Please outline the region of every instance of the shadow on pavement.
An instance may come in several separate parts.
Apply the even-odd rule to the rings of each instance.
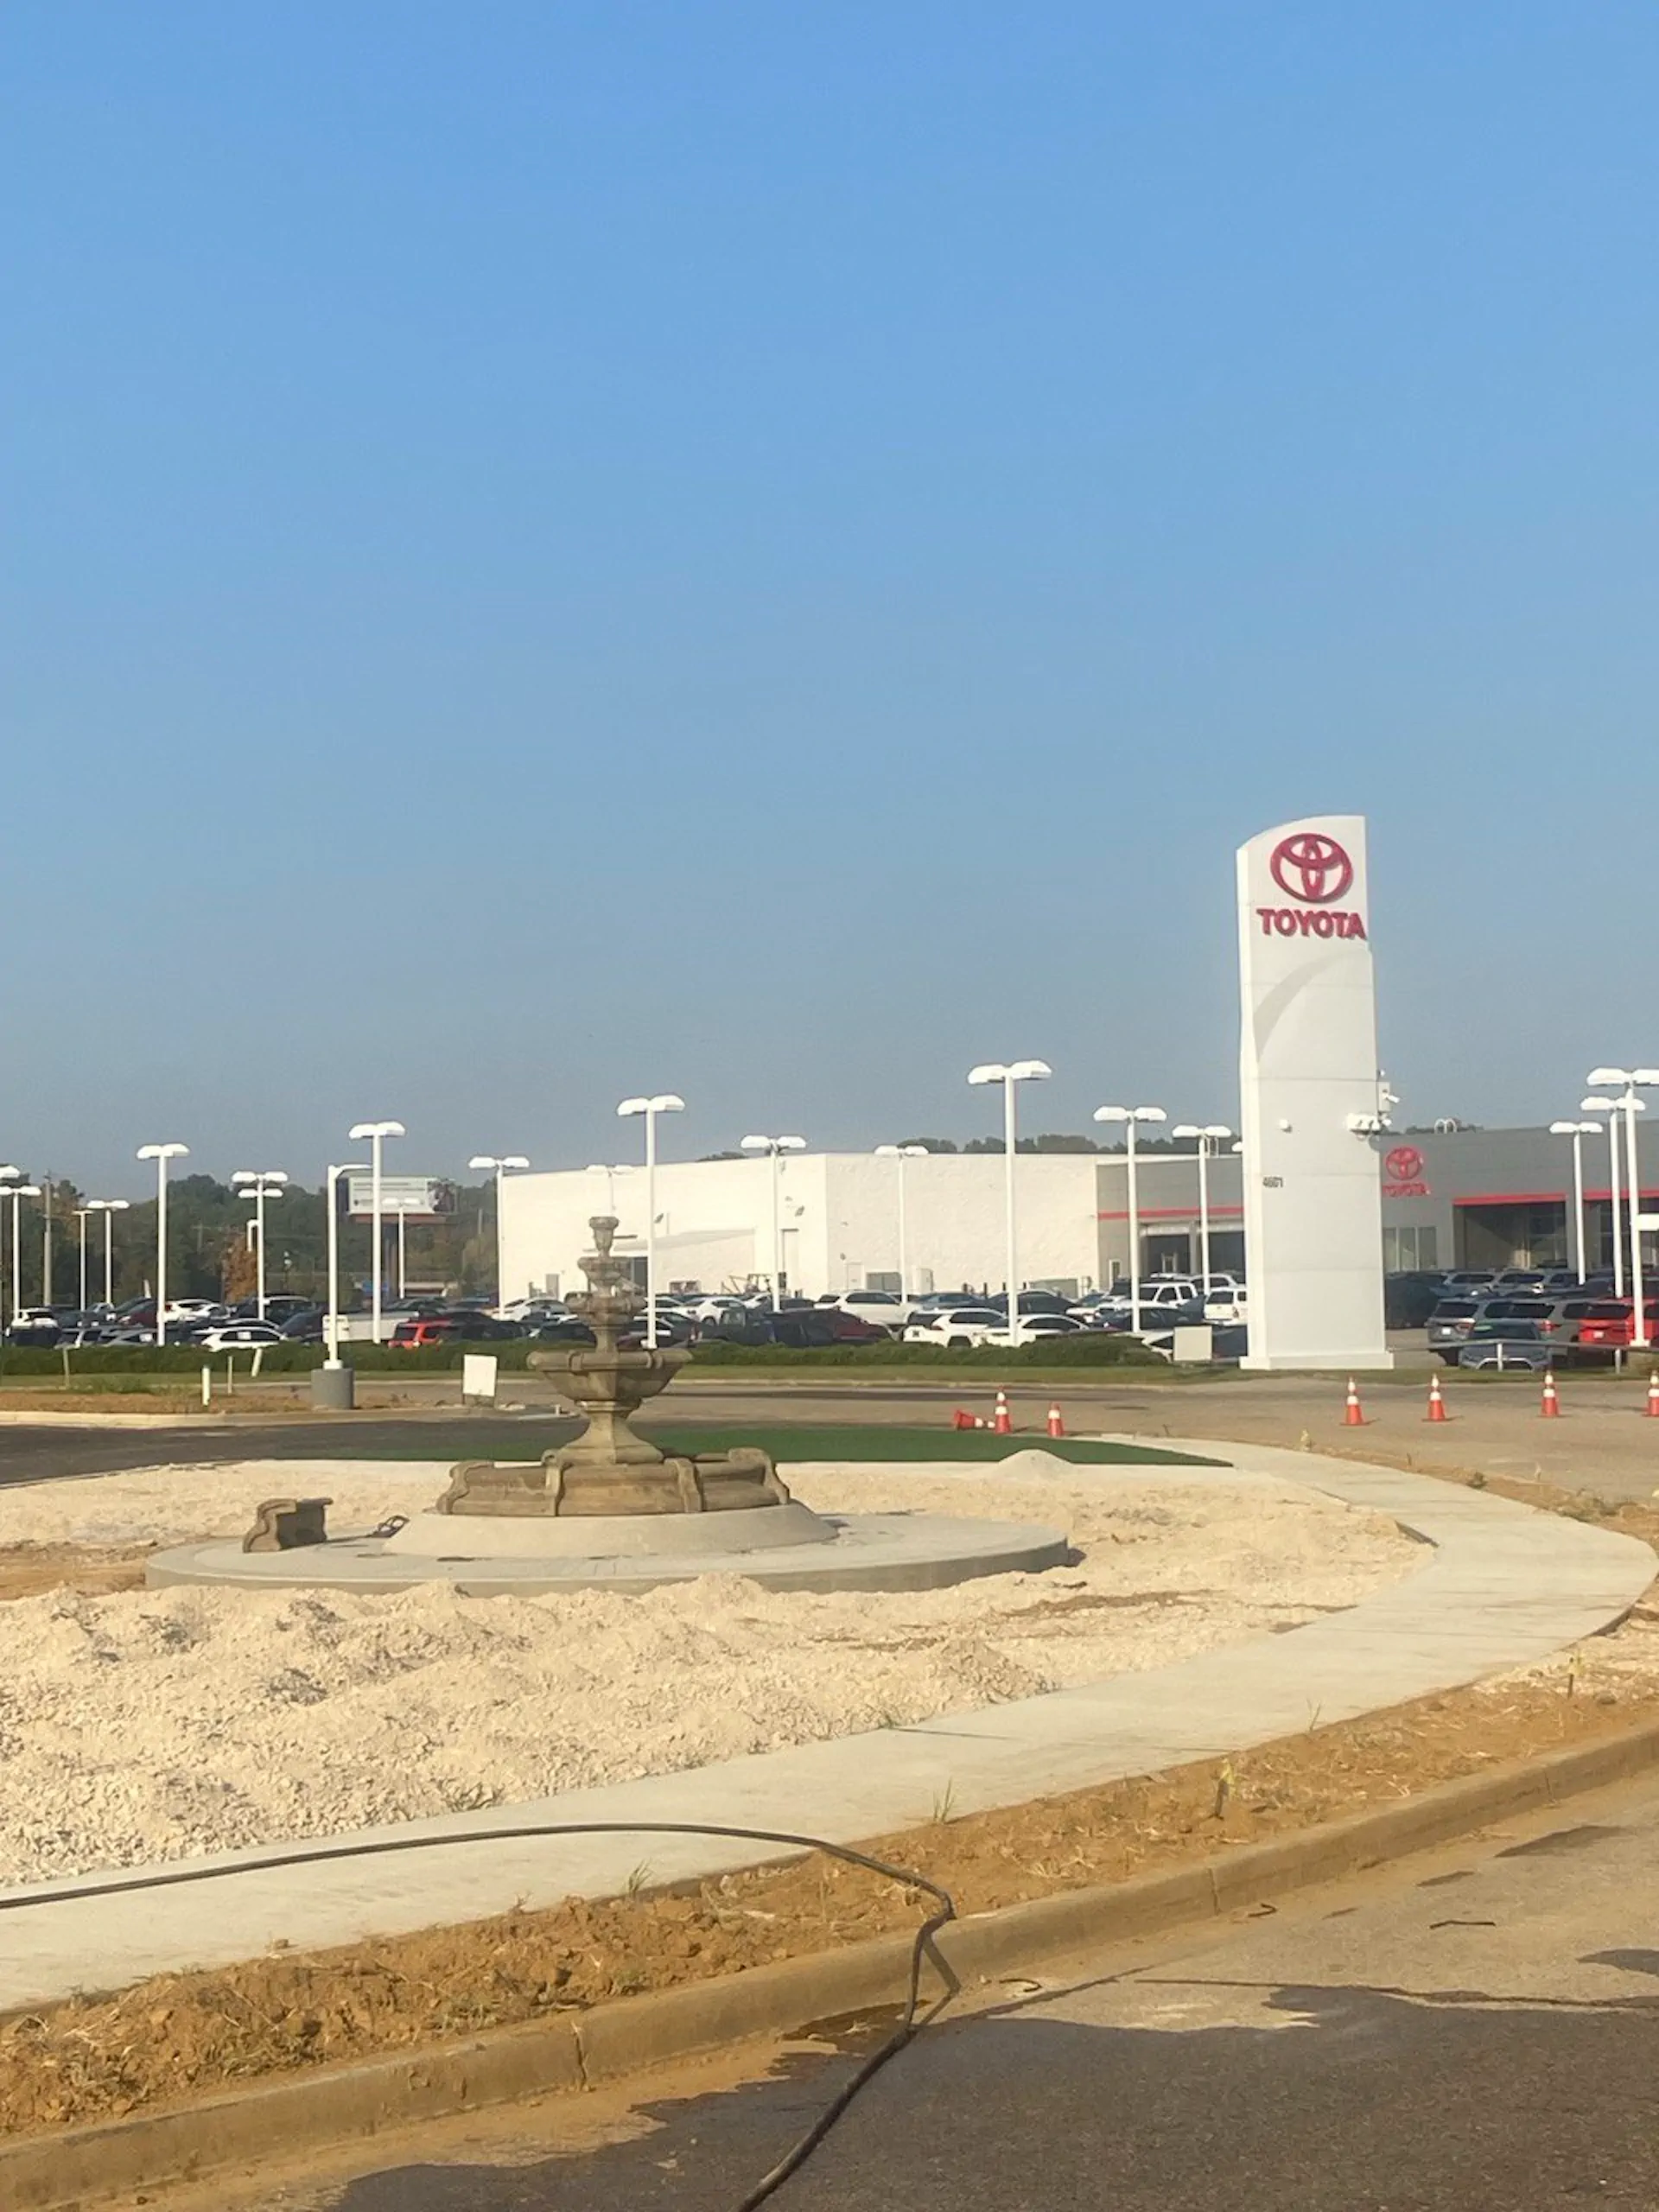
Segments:
[[[1039,2006],[936,2029],[880,2075],[804,2170],[777,2195],[779,2212],[1046,2212],[1060,2206],[1151,2212],[1561,2212],[1591,2203],[1648,2212],[1659,2202],[1659,2007],[1647,1999],[1534,2005],[1410,1998],[1361,1987],[1293,1987],[1233,1993],[1179,1982],[1173,2000],[1214,2016],[1218,2003],[1252,2015],[1242,2024],[1122,2027],[1060,2019]],[[723,2094],[642,2107],[647,2133],[594,2152],[526,2164],[404,2167],[350,2183],[333,2202],[340,2212],[632,2212],[637,2207],[728,2212],[805,2126],[840,2082],[848,2060],[802,2056],[769,2081]],[[1146,2001],[1148,1986],[1128,1984],[1107,1996]],[[1057,2001],[1086,2010],[1088,1993]]]

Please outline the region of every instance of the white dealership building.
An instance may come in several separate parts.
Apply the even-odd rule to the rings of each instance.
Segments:
[[[868,1154],[805,1152],[753,1159],[659,1164],[655,1173],[658,1283],[709,1291],[769,1285],[773,1262],[773,1172],[777,1172],[777,1241],[784,1286],[806,1294],[899,1287],[899,1176],[901,1173],[909,1289],[1001,1288],[1004,1275],[1004,1161],[1001,1154],[933,1154],[899,1160]],[[1020,1154],[1016,1164],[1019,1269],[1023,1284],[1080,1292],[1128,1272],[1129,1216],[1122,1154]],[[644,1169],[592,1169],[509,1175],[502,1185],[502,1285],[506,1298],[581,1288],[580,1255],[592,1249],[589,1217],[613,1211],[620,1223],[616,1249],[645,1265]],[[1143,1269],[1196,1265],[1200,1227],[1198,1165],[1190,1153],[1142,1152],[1139,1171]],[[1212,1266],[1236,1268],[1243,1260],[1237,1162],[1224,1155],[1208,1166]]]

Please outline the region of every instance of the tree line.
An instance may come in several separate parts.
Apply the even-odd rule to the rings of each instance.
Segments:
[[[255,1208],[236,1188],[203,1173],[171,1179],[168,1192],[168,1295],[238,1300],[255,1292],[256,1265],[248,1227]],[[72,1179],[59,1178],[43,1184],[40,1198],[18,1200],[21,1281],[12,1291],[16,1305],[74,1304],[79,1300],[81,1234],[86,1231],[87,1301],[97,1304],[104,1295],[105,1216],[84,1212],[86,1197]],[[492,1290],[496,1272],[493,1190],[489,1185],[461,1185],[454,1213],[405,1224],[406,1280],[466,1294]],[[327,1227],[326,1192],[291,1184],[266,1205],[266,1291],[326,1300]],[[114,1297],[118,1303],[153,1291],[156,1247],[156,1202],[153,1197],[110,1216]],[[372,1232],[369,1224],[341,1217],[340,1233],[341,1294],[347,1307],[370,1273]],[[384,1279],[389,1292],[396,1281],[396,1221],[386,1217]],[[3,1266],[9,1285],[12,1265],[10,1207],[0,1211],[4,1230]]]

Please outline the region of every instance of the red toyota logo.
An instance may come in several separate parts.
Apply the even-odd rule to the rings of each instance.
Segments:
[[[1268,865],[1275,883],[1289,897],[1306,904],[1326,905],[1343,896],[1353,883],[1354,868],[1346,850],[1333,839],[1320,833],[1306,832],[1285,839],[1273,850]]]
[[[1389,1179],[1396,1182],[1412,1182],[1421,1179],[1425,1163],[1422,1153],[1414,1146],[1402,1145],[1393,1148],[1385,1155],[1384,1166]]]

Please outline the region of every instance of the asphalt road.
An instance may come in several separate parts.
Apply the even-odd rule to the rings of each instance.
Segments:
[[[782,2212],[1573,2212],[1588,2203],[1651,2212],[1659,2195],[1659,1789],[1600,1800],[1231,1927],[1076,1962],[1039,1990],[1014,1985],[995,2009],[930,2031],[880,2076],[810,2162],[773,2200]],[[219,2189],[220,2204],[270,2212],[726,2212],[791,2142],[847,2072],[848,2059],[794,2053],[768,2078],[709,2094],[661,2095],[629,2120],[583,2113],[596,2100],[557,2101],[379,2146],[371,2172]]]

